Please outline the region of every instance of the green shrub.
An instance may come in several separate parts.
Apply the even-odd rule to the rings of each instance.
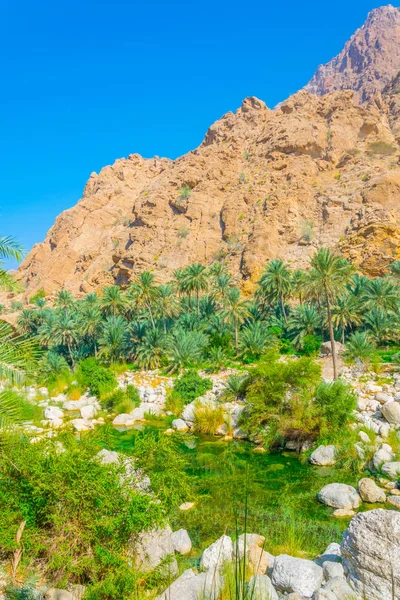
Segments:
[[[115,376],[111,370],[99,364],[97,360],[91,357],[81,361],[77,373],[78,382],[85,387],[89,388],[91,394],[101,397],[112,391],[116,387],[117,383]]]
[[[386,142],[382,141],[378,141],[376,142],[370,143],[368,147],[368,153],[373,154],[388,155],[392,155],[396,150],[396,148],[390,144]]]
[[[321,367],[310,358],[306,357],[280,362],[278,352],[271,351],[267,353],[259,364],[250,371],[246,394],[248,405],[244,414],[242,426],[251,434],[260,435],[264,439],[268,439],[268,444],[272,444],[276,440],[291,437],[301,438],[316,437],[318,430],[315,420],[315,410],[312,400],[315,387],[321,380]]]
[[[101,405],[102,409],[120,414],[123,413],[130,413],[137,405],[129,396],[124,390],[118,388],[108,395],[101,398]]]
[[[38,299],[41,299],[46,297],[46,294],[43,288],[41,288],[33,295],[29,298],[29,302],[30,304],[34,304]]]
[[[196,403],[194,414],[195,418],[194,425],[195,432],[206,434],[215,434],[217,430],[224,422],[224,411],[222,406],[211,406],[206,404]]]
[[[335,440],[346,435],[348,425],[353,419],[353,413],[357,404],[355,395],[351,388],[340,379],[332,383],[322,382],[317,388],[315,394],[315,403],[318,409],[320,420],[320,436],[327,440]]]
[[[12,300],[10,307],[12,312],[16,312],[22,310],[23,308],[23,303],[21,302],[22,301]]]
[[[308,356],[315,355],[320,351],[322,343],[321,337],[311,334],[305,336],[303,342],[303,347],[302,349],[304,354]]]
[[[0,523],[0,546],[2,557],[6,560],[10,560],[15,549],[15,537],[21,522],[26,521],[21,540],[24,549],[22,566],[40,567],[42,575],[56,587],[63,587],[68,583],[94,582],[98,585],[110,579],[117,572],[131,580],[133,572],[129,562],[129,550],[139,532],[153,527],[163,521],[162,505],[154,502],[152,498],[136,491],[122,464],[104,466],[94,459],[99,449],[91,436],[79,441],[71,434],[60,437],[66,451],[60,452],[52,440],[45,440],[33,445],[28,442],[15,443],[11,439],[5,451],[0,454],[0,508],[2,516]],[[118,588],[108,594],[96,598],[119,599],[124,596]]]
[[[202,395],[208,390],[212,389],[212,384],[211,380],[202,377],[194,370],[190,369],[183,374],[174,384],[174,391],[181,396],[185,404],[188,404],[198,397]]]
[[[125,392],[126,397],[130,399],[136,408],[139,406],[141,402],[138,390],[137,389],[134,385],[130,384],[129,383],[126,387]]]

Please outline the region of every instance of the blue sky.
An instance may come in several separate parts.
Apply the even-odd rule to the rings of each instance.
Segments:
[[[250,3],[222,0],[183,1],[95,0],[0,0],[0,79],[2,86],[0,97],[0,164],[1,186],[0,205],[1,235],[15,235],[28,251],[35,242],[41,241],[57,215],[77,201],[90,174],[118,158],[137,152],[146,157],[157,155],[174,158],[198,146],[209,125],[229,110],[235,110],[246,96],[255,95],[272,107],[303,86],[318,67],[340,51],[344,43],[357,27],[362,25],[369,10],[380,5],[376,2],[339,0],[334,3],[287,1],[283,3],[254,0]]]

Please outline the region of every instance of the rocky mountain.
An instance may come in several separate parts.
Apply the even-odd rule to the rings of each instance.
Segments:
[[[400,70],[400,9],[389,5],[374,9],[370,12],[364,25],[355,32],[338,55],[325,65],[321,65],[305,88],[309,92],[321,95],[334,91],[349,89],[355,90],[355,101],[361,103],[370,100],[376,92],[381,91]]]
[[[399,122],[396,96],[389,87],[380,102],[364,106],[355,105],[352,91],[335,92],[320,97],[301,90],[273,111],[255,97],[246,99],[235,113],[228,113],[210,127],[202,144],[196,149],[177,159],[145,159],[135,153],[89,176],[81,201],[60,215],[42,243],[35,246],[19,269],[18,276],[25,286],[27,296],[42,287],[48,294],[63,286],[79,294],[116,282],[124,286],[142,269],[153,269],[163,281],[177,268],[196,261],[208,264],[215,260],[223,260],[246,282],[254,281],[267,260],[279,256],[296,268],[307,264],[309,256],[320,246],[338,248],[364,271],[373,275],[380,273],[392,260],[400,257],[400,211]]]

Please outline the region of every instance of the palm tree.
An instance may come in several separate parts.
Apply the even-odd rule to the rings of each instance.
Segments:
[[[212,286],[211,297],[218,303],[220,308],[224,306],[227,300],[227,296],[228,290],[232,287],[233,283],[232,276],[228,273],[221,273],[212,279]]]
[[[292,274],[292,289],[295,296],[299,299],[300,303],[303,303],[304,289],[307,283],[307,271],[300,269],[295,269]]]
[[[268,301],[272,302],[279,303],[286,323],[287,321],[287,316],[285,308],[285,303],[290,297],[292,286],[292,279],[290,270],[284,262],[280,259],[274,259],[269,262],[264,271],[259,282],[259,295]]]
[[[250,358],[252,360],[257,359],[267,350],[267,345],[273,343],[273,337],[263,323],[259,322],[254,322],[242,328],[239,335],[239,344],[238,344],[241,356]]]
[[[374,308],[386,311],[398,312],[399,304],[399,293],[397,284],[388,278],[376,278],[378,279],[369,280],[366,286],[362,299],[366,310],[371,310]]]
[[[224,385],[224,388],[221,395],[222,399],[229,402],[234,401],[240,400],[244,395],[246,381],[248,380],[248,375],[231,374],[227,379]]]
[[[15,260],[19,263],[23,256],[23,251],[22,246],[12,237],[8,236],[0,238],[0,288],[9,291],[19,291],[20,287],[11,274],[4,269],[2,260]]]
[[[207,270],[205,266],[199,263],[195,263],[186,268],[184,277],[185,287],[188,292],[194,292],[196,297],[197,311],[198,317],[200,314],[200,292],[203,292],[207,290],[209,285]]]
[[[23,309],[19,314],[16,323],[18,331],[24,334],[28,335],[32,335],[36,333],[38,326],[38,311],[31,309]]]
[[[155,276],[148,271],[144,271],[136,277],[135,281],[131,285],[129,291],[135,301],[139,306],[143,306],[148,311],[153,328],[156,329],[156,325],[154,319],[152,307],[160,295],[160,291],[155,282]]]
[[[335,303],[344,295],[347,290],[347,286],[351,281],[354,270],[351,264],[345,259],[335,255],[328,249],[320,249],[314,255],[311,261],[311,269],[308,275],[308,280],[306,288],[307,292],[311,297],[315,297],[319,302],[324,301],[326,306],[328,326],[331,345],[331,349],[334,375],[334,379],[337,379],[338,374],[333,324],[331,306]]]
[[[301,350],[304,346],[305,337],[315,334],[321,327],[321,317],[314,306],[306,304],[301,304],[293,312],[288,321],[287,331],[295,347]]]
[[[370,363],[374,358],[376,354],[376,348],[368,333],[364,331],[365,332],[356,332],[351,335],[347,343],[345,356],[351,361],[359,360],[364,363]]]
[[[392,276],[397,280],[399,280],[400,278],[400,261],[396,261],[389,265],[389,269],[391,273]]]
[[[71,292],[67,290],[63,289],[57,292],[55,301],[54,302],[54,307],[58,308],[63,309],[66,314],[74,304],[74,298]]]
[[[161,366],[164,355],[165,357],[166,337],[157,329],[151,329],[143,339],[137,346],[136,359],[138,366],[143,369],[152,370]]]
[[[397,335],[397,329],[398,319],[395,315],[389,316],[389,314],[381,309],[375,307],[364,316],[365,323],[371,335],[378,343],[381,342],[392,334]]]
[[[368,277],[358,274],[360,273],[355,273],[349,282],[348,287],[351,292],[358,300],[362,299],[365,293],[366,288],[369,282]]]
[[[102,334],[99,340],[100,351],[99,355],[103,356],[112,363],[124,357],[124,355],[127,349],[128,339],[128,323],[120,316],[109,316],[103,326]]]
[[[249,304],[248,300],[242,299],[240,291],[238,288],[234,287],[227,290],[227,300],[225,309],[221,313],[223,319],[233,325],[234,331],[235,346],[236,356],[238,353],[238,341],[239,343],[238,335],[239,325],[243,323],[249,314]]]
[[[128,300],[121,290],[120,286],[115,285],[106,287],[103,291],[103,295],[100,300],[100,305],[105,315],[109,316],[113,316],[114,318],[124,312],[128,304]]]
[[[79,313],[78,320],[78,326],[81,334],[85,336],[91,340],[93,344],[94,349],[95,357],[97,357],[97,340],[102,330],[103,321],[101,312],[97,306],[93,306],[89,304],[87,308],[83,312]]]
[[[95,292],[90,292],[84,297],[83,302],[86,307],[90,306],[91,307],[97,306],[99,302],[99,298]]]
[[[62,345],[67,347],[72,366],[75,366],[74,354],[73,356],[72,348],[79,337],[79,333],[78,324],[76,318],[68,311],[65,312],[61,311],[55,315],[51,328],[51,337],[47,341],[53,345]]]
[[[175,296],[174,287],[170,284],[166,285],[160,285],[158,289],[159,289],[159,296],[157,304],[157,308],[159,313],[163,320],[164,335],[167,333],[167,319],[175,317],[179,314],[179,304]]]
[[[166,355],[170,362],[169,372],[176,372],[187,366],[192,366],[200,360],[209,338],[204,333],[196,331],[186,331],[177,329],[166,340]]]
[[[352,293],[348,293],[343,296],[332,309],[332,319],[333,325],[336,329],[340,329],[342,338],[342,344],[345,344],[345,334],[346,330],[354,325],[360,325],[362,318],[362,311],[360,303]]]
[[[28,338],[16,335],[12,327],[7,322],[0,322],[0,376],[3,382],[10,385],[21,384],[29,374],[33,373],[40,355],[40,350],[34,338]],[[10,389],[5,389],[0,392],[0,430],[24,420],[23,407],[20,396]]]

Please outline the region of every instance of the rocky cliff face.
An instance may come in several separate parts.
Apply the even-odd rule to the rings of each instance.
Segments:
[[[355,106],[352,91],[337,92],[320,97],[301,91],[272,112],[257,98],[247,98],[235,114],[229,112],[211,127],[200,147],[174,161],[166,159],[145,159],[136,154],[120,160],[91,176],[77,205],[59,216],[43,243],[36,245],[19,269],[18,276],[27,288],[27,295],[42,287],[48,294],[62,286],[80,294],[114,282],[125,286],[142,269],[155,269],[160,280],[168,278],[174,269],[195,261],[207,264],[217,259],[224,260],[243,279],[255,279],[268,259],[279,256],[289,261],[293,268],[306,265],[309,257],[319,246],[338,247],[367,273],[378,274],[390,262],[400,256],[400,180],[397,105],[389,91],[384,99],[367,107]]]
[[[381,91],[400,70],[400,9],[389,5],[374,9],[370,12],[364,25],[356,31],[338,55],[325,65],[321,65],[305,89],[310,92],[321,95],[338,90],[350,89],[355,90],[355,101],[360,103],[368,101],[377,92]]]

